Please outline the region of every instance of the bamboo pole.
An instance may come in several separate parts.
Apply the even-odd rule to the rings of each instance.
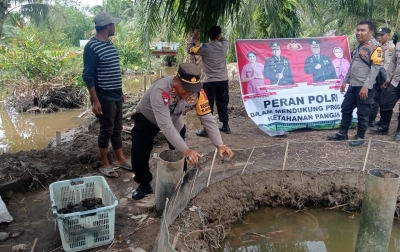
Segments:
[[[369,138],[367,150],[364,162],[362,171],[365,171],[366,166],[368,159],[370,149],[372,140],[372,138]]]
[[[242,176],[244,172],[251,157],[255,148],[255,146],[254,146],[249,156],[243,169],[241,174]]]
[[[285,168],[287,158],[288,154],[289,141],[287,141],[286,146],[285,154],[284,157],[283,166],[282,170],[286,169]]]
[[[219,148],[216,148],[214,154],[210,170],[209,176],[208,177],[207,186],[208,188],[209,184],[213,168],[217,153],[218,149]]]

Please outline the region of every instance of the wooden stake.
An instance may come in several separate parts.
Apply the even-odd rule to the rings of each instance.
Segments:
[[[251,157],[255,148],[255,146],[254,146],[249,156],[243,169],[241,174],[242,176],[244,172]]]
[[[31,252],[33,252],[35,248],[38,238],[35,238],[34,242],[31,249]]]
[[[287,158],[288,154],[289,141],[287,141],[286,145],[285,156],[284,157],[283,166],[282,170],[286,169],[285,168]]]
[[[61,131],[56,131],[56,146],[62,145],[61,144]]]
[[[372,140],[372,138],[369,138],[367,150],[365,158],[363,167],[362,171],[365,171],[366,166],[368,159],[370,149]]]
[[[213,168],[215,160],[217,154],[218,148],[216,148],[214,154],[211,166],[209,175],[207,183],[207,188],[209,185],[209,184]]]
[[[143,77],[144,88],[143,89],[145,94],[146,90],[146,76]]]

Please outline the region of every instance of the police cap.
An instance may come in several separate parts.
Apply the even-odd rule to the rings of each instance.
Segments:
[[[385,33],[390,34],[391,33],[391,29],[386,27],[383,27],[378,30],[378,34],[387,34]]]
[[[178,70],[177,75],[181,82],[183,89],[188,92],[200,92],[202,87],[202,83],[200,83],[200,81],[201,69],[195,65],[191,63],[181,63],[178,68]]]
[[[280,47],[280,43],[276,42],[271,42],[270,45],[271,49],[279,49]]]
[[[320,47],[320,41],[318,40],[313,40],[309,41],[309,43],[311,48],[316,48]]]

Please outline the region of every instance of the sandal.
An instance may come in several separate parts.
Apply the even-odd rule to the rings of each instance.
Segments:
[[[115,164],[115,166],[116,166],[123,169],[130,171],[134,171],[133,170],[131,163],[127,162],[123,164]]]
[[[118,173],[115,171],[114,170],[111,166],[107,166],[109,167],[100,167],[99,170],[101,173],[108,177],[118,178],[116,177],[118,177]]]

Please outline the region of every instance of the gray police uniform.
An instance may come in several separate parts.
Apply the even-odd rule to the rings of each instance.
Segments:
[[[371,127],[374,126],[374,123],[378,113],[381,102],[381,99],[383,95],[382,89],[380,87],[376,87],[376,93],[374,96],[374,104],[373,104],[371,109],[371,113],[369,117],[369,123]],[[391,60],[392,55],[394,54],[395,46],[391,40],[381,46],[383,51],[383,67],[388,73],[388,70]]]
[[[135,181],[140,184],[148,184],[152,180],[152,176],[148,162],[153,144],[153,140],[160,129],[170,144],[170,148],[175,148],[179,151],[182,152],[188,148],[184,140],[186,129],[182,116],[182,114],[195,110],[199,116],[201,123],[206,130],[213,144],[217,146],[223,143],[221,137],[219,130],[209,107],[208,100],[203,91],[194,93],[189,99],[185,100],[180,98],[174,89],[174,76],[169,76],[157,80],[153,83],[148,91],[147,91],[138,105],[135,117],[135,124],[132,130],[132,148],[131,152],[132,158],[132,166],[135,173]]]
[[[374,96],[375,92],[374,85],[382,63],[382,49],[377,41],[372,38],[371,40],[363,44],[358,44],[352,53],[352,61],[344,83],[350,84],[341,107],[342,107],[342,117],[340,130],[339,132],[347,134],[347,131],[351,123],[353,110],[357,107],[357,115],[358,119],[357,134],[358,138],[364,138],[368,125],[368,119],[371,111],[371,107],[374,101]],[[360,90],[364,87],[368,88],[368,98],[364,100],[360,100]]]
[[[228,122],[229,120],[228,110],[229,96],[228,75],[227,71],[226,58],[229,48],[229,42],[226,38],[222,37],[220,41],[214,41],[210,40],[209,43],[204,43],[197,47],[193,46],[196,42],[196,40],[192,38],[187,45],[187,52],[192,54],[202,56],[202,65],[205,75],[203,87],[209,99],[210,106],[213,114],[214,101],[216,102],[219,119],[220,122]]]
[[[274,56],[267,59],[266,59],[264,67],[264,77],[271,80],[270,81],[271,85],[276,84],[281,85],[294,84],[293,75],[291,69],[290,64],[287,58],[283,57],[278,57]],[[279,79],[275,76],[280,73],[284,74],[282,79]]]
[[[337,79],[336,73],[333,65],[331,60],[328,56],[319,54],[321,55],[312,55],[307,57],[305,61],[304,70],[305,74],[312,74],[313,76],[313,81],[316,82],[322,82],[328,79]],[[315,68],[319,63],[322,67],[318,69]]]
[[[400,98],[400,84],[399,86],[400,78],[400,43],[397,43],[395,47],[395,53],[391,56],[391,60],[387,70],[387,81],[390,83],[387,88],[382,90],[381,102],[380,107],[380,116],[381,114],[380,124],[382,125],[382,129],[379,130],[379,132],[384,133],[388,133],[389,127],[393,113],[393,109]],[[400,114],[399,116],[399,124],[396,133],[395,140],[400,142]]]

